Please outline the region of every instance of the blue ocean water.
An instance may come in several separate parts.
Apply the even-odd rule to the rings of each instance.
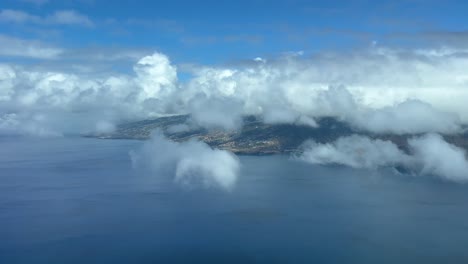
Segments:
[[[132,168],[128,151],[140,148],[140,141],[86,139],[82,138],[36,139],[12,138],[0,138],[0,263],[268,263],[468,263],[468,186],[429,178],[397,175],[390,170],[370,171],[331,166],[315,166],[292,160],[285,156],[240,156],[242,167],[238,183],[231,192],[213,189],[186,189],[153,172]]]

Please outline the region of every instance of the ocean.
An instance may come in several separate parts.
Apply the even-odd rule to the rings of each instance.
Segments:
[[[401,175],[391,169],[373,170],[361,170],[338,166],[320,166],[303,163],[285,155],[267,156],[240,156],[241,170],[236,186],[229,191],[219,189],[181,186],[171,180],[171,175],[159,175],[153,171],[132,167],[129,152],[142,146],[142,141],[122,140],[107,140],[73,137],[42,139],[30,139],[18,137],[1,137],[0,142],[0,263],[257,263],[468,263],[468,186],[428,177]]]

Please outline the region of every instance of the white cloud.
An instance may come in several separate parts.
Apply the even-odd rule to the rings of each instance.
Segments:
[[[132,164],[137,168],[149,168],[157,175],[161,177],[166,176],[172,177],[174,181],[185,186],[194,187],[192,186],[215,187],[230,190],[234,187],[239,173],[240,167],[239,161],[235,155],[227,151],[210,148],[208,145],[202,142],[191,140],[186,142],[178,143],[168,140],[158,132],[154,132],[150,140],[146,142],[140,150],[131,152]]]
[[[461,131],[461,122],[459,118],[456,114],[447,112],[439,111],[433,108],[430,104],[417,100],[408,100],[398,104],[380,109],[374,110],[368,110],[351,118],[353,123],[360,128],[373,132],[380,133],[413,134],[426,132],[455,133]]]
[[[177,80],[177,70],[175,66],[171,65],[168,57],[160,53],[156,53],[150,56],[146,56],[139,60],[133,68],[137,76],[137,80],[141,85],[145,94],[142,96],[147,97],[158,97],[168,95],[172,92],[175,87]]]
[[[433,174],[442,176],[449,180],[465,182],[468,181],[468,161],[466,156],[466,152],[462,149],[446,142],[440,135],[434,134],[429,134],[421,137],[410,139],[408,142],[420,168],[420,173],[425,174]]]
[[[76,49],[72,49],[66,50],[62,56],[60,57],[66,60],[69,59],[81,61],[82,63],[87,64],[85,63],[94,64],[91,62],[112,62],[121,61],[129,63],[134,63],[145,57],[149,54],[151,54],[151,50],[141,49],[134,49],[110,47],[87,47],[89,48]]]
[[[389,141],[378,140],[373,140],[367,137],[356,135],[340,138],[334,142],[322,144],[311,141],[305,142],[303,146],[304,150],[300,158],[308,162],[316,164],[341,164],[357,168],[375,168],[383,166],[391,166],[403,163],[408,159],[407,155],[399,149],[396,145]]]
[[[5,56],[26,57],[38,59],[54,59],[63,53],[62,49],[47,45],[38,41],[15,38],[3,35],[0,34],[0,56]]]
[[[12,81],[16,78],[16,74],[15,71],[12,67],[8,65],[0,64],[0,101],[7,101],[9,100],[11,95],[14,91],[14,81]]]
[[[185,82],[179,82],[177,69],[165,54],[157,53],[142,57],[133,65],[133,73],[83,74],[73,74],[58,70],[32,68],[10,64],[0,64],[0,133],[14,133],[30,135],[49,136],[92,131],[100,133],[114,131],[116,123],[123,120],[140,119],[168,114],[191,113],[193,123],[207,128],[236,129],[240,127],[242,115],[261,115],[266,123],[292,123],[316,126],[316,118],[332,116],[349,123],[356,128],[377,133],[414,134],[431,132],[444,133],[458,133],[468,122],[468,72],[468,57],[453,49],[433,50],[392,50],[373,47],[371,49],[350,54],[336,53],[322,53],[306,59],[302,54],[287,54],[282,57],[228,67],[193,67],[192,72],[194,77]],[[435,174],[452,180],[465,181],[467,164],[465,154],[462,150],[443,141],[441,137],[431,135],[409,140],[410,154],[404,153],[392,143],[355,136],[327,144],[309,143],[302,158],[314,163],[338,163],[361,168],[374,168],[382,166],[405,166],[422,174]],[[150,151],[155,145],[159,148],[176,148],[166,158],[158,156],[154,164],[172,164],[176,181],[183,182],[201,181],[204,185],[217,185],[227,188],[233,184],[238,167],[229,153],[211,149],[198,141],[184,144],[170,143],[156,136],[144,151]],[[25,56],[44,59],[61,57],[62,50],[40,42],[17,39],[0,35],[0,56]],[[0,20],[18,23],[57,23],[87,24],[73,13],[63,13],[46,19],[19,12],[6,12],[0,12]],[[114,55],[102,53],[103,60],[111,61]],[[201,155],[194,157],[185,154],[192,150]],[[208,164],[207,160],[213,160],[221,165]],[[173,128],[182,132],[187,126]]]
[[[0,113],[24,113],[26,117],[31,117],[34,113],[47,115],[49,119],[53,119],[56,121],[47,123],[51,130],[67,133],[77,133],[96,130],[101,130],[102,126],[95,126],[99,122],[108,122],[113,124],[115,121],[136,118],[142,119],[157,113],[165,113],[164,105],[159,103],[169,94],[171,89],[175,89],[175,70],[165,55],[157,53],[145,58],[138,63],[138,74],[130,76],[120,74],[96,77],[58,72],[40,71],[30,71],[23,68],[4,65],[0,65]]]
[[[268,122],[276,123],[292,122],[302,116],[313,118],[324,116],[335,116],[344,120],[359,128],[379,133],[414,133],[429,132],[452,133],[460,131],[460,123],[468,123],[468,110],[464,102],[468,100],[468,74],[464,70],[468,65],[468,58],[446,50],[442,53],[431,50],[402,51],[376,48],[354,53],[322,53],[309,58],[304,58],[299,54],[289,55],[262,63],[249,63],[235,67],[210,68],[204,67],[192,70],[195,76],[184,88],[179,96],[184,102],[202,94],[209,98],[220,98],[242,102],[244,114],[262,114]]]
[[[72,10],[59,10],[52,13],[48,15],[44,16],[33,15],[20,10],[4,9],[0,11],[0,22],[8,23],[25,24],[29,23],[33,24],[46,25],[77,25],[81,26],[90,27],[94,26],[94,24],[90,18],[76,11]]]
[[[252,62],[234,67],[192,67],[192,73],[194,77],[184,82],[179,82],[177,69],[164,54],[156,53],[139,59],[133,67],[134,73],[128,74],[114,73],[93,75],[93,70],[72,74],[57,70],[33,70],[21,66],[4,65],[0,71],[0,95],[5,113],[31,112],[70,113],[79,117],[77,124],[86,125],[75,132],[93,130],[97,122],[104,121],[114,124],[120,120],[139,119],[160,115],[183,113],[191,113],[195,123],[207,128],[235,129],[240,127],[242,115],[261,115],[266,123],[292,123],[316,126],[315,119],[326,116],[332,116],[349,123],[356,128],[377,133],[406,134],[433,132],[442,133],[458,133],[462,125],[468,123],[468,108],[464,105],[468,98],[468,78],[464,69],[468,68],[468,58],[442,52],[421,51],[411,52],[404,57],[396,51],[372,49],[355,54],[320,54],[308,59],[296,54],[261,62]]]
[[[364,104],[360,104],[350,92],[345,87],[330,87],[329,89],[321,91],[318,94],[313,112],[319,115],[335,116],[349,123],[356,128],[376,133],[408,134],[412,134],[428,132],[451,133],[458,133],[461,129],[461,120],[457,114],[438,110],[433,107],[429,104],[415,99],[408,99],[402,102],[380,108],[372,108]]]
[[[334,142],[322,144],[311,141],[306,142],[303,147],[304,152],[297,157],[304,161],[315,164],[340,164],[357,168],[375,169],[381,167],[385,167],[402,166],[420,175],[435,175],[451,181],[464,182],[468,182],[468,161],[464,150],[446,142],[440,135],[434,134],[428,134],[421,136],[408,139],[409,155],[401,150],[392,142],[355,135],[347,137],[340,138]]]
[[[197,124],[203,127],[211,129],[215,129],[234,130],[239,129],[242,125],[242,106],[241,102],[237,102],[234,100],[230,100],[222,98],[208,98],[205,96],[201,95],[196,97],[195,97],[189,102],[188,111],[192,114],[191,119]]]
[[[24,11],[7,9],[4,9],[0,11],[0,22],[15,23],[39,23],[41,22],[41,18],[39,16],[35,16],[25,12]]]

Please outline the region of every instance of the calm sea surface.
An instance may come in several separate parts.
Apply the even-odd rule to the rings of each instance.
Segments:
[[[0,263],[245,263],[468,263],[468,185],[450,183],[431,178],[396,175],[389,170],[369,171],[330,166],[315,166],[291,160],[286,156],[240,157],[242,168],[238,182],[233,191],[182,188],[161,175],[148,171],[132,168],[128,151],[140,148],[142,142],[137,141],[88,139],[80,138],[42,139],[0,138]]]

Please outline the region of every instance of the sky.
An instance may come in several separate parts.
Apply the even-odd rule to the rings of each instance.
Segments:
[[[463,46],[467,39],[465,17],[468,6],[467,1],[416,0],[394,1],[307,1],[294,0],[284,1],[253,0],[249,1],[159,1],[40,0],[4,0],[0,6],[0,31],[3,37],[13,38],[17,41],[32,42],[48,47],[63,50],[67,59],[79,60],[80,56],[71,54],[96,53],[112,50],[112,54],[135,54],[156,50],[167,55],[176,63],[221,64],[250,58],[274,56],[279,53],[290,51],[302,51],[310,53],[330,49],[356,49],[377,43],[388,46],[436,46],[452,42]],[[35,55],[2,51],[2,60],[31,60]],[[52,52],[48,57],[54,57]]]

